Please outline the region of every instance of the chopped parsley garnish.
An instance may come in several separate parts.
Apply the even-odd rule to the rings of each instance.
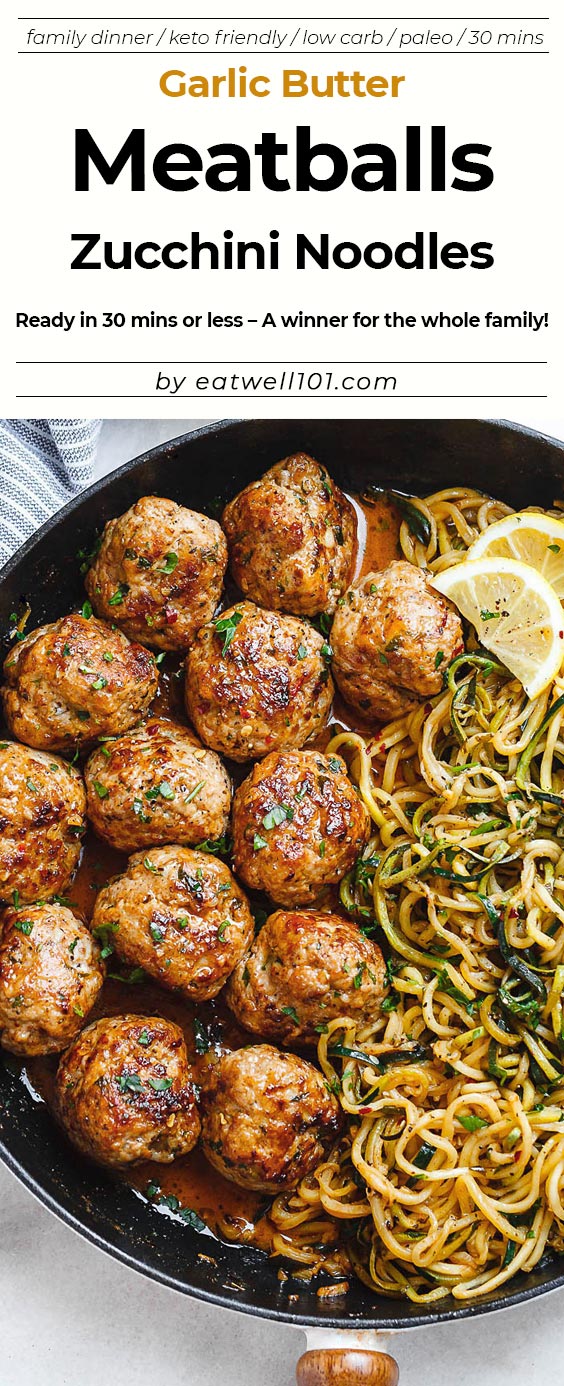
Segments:
[[[90,619],[93,614],[93,609],[91,603],[87,599],[84,603],[81,609],[81,615],[86,619]],[[63,654],[69,654],[70,650],[68,646],[64,647]]]
[[[101,799],[108,797],[109,791],[107,787],[97,780],[94,783],[94,788],[98,797]]]
[[[262,818],[262,826],[267,830],[271,830],[275,827],[280,826],[285,820],[292,821],[294,813],[292,808],[284,804],[275,804],[273,808]]]
[[[220,941],[223,941],[225,937],[225,931],[230,925],[233,921],[229,919],[227,919],[222,922],[218,928],[217,932],[217,936]]]
[[[457,1114],[457,1118],[461,1125],[470,1133],[483,1129],[489,1125],[488,1121],[476,1115],[468,1115],[466,1116]]]
[[[196,1052],[200,1054],[208,1052],[211,1046],[207,1031],[201,1021],[196,1016],[193,1021],[194,1039]]]
[[[172,1079],[167,1077],[157,1078],[149,1077],[148,1082],[155,1092],[164,1092],[169,1090],[172,1085]]]
[[[483,621],[489,621],[493,619],[499,619],[501,613],[496,613],[483,609],[480,612],[480,616]]]
[[[337,757],[330,756],[328,759],[328,763],[330,767],[334,772],[338,773],[343,770],[343,766],[341,761]]]
[[[281,1008],[282,1013],[288,1016],[293,1020],[296,1025],[299,1025],[299,1017],[295,1008],[291,1006],[285,1006]]]
[[[162,781],[145,792],[145,798],[149,801],[155,800],[159,796],[166,800],[171,800],[175,798],[175,792],[168,781]]]
[[[177,554],[173,552],[169,552],[164,555],[164,565],[157,570],[159,571],[168,574],[172,573],[178,565],[179,560]]]
[[[165,936],[164,931],[158,924],[151,923],[149,927],[150,932],[151,936],[156,943],[161,942]]]
[[[325,855],[326,845],[324,839],[319,843],[318,850],[319,856],[323,858]]]
[[[261,836],[257,833],[255,833],[253,841],[253,849],[255,852],[267,847],[268,844],[265,838]]]
[[[138,1037],[138,1043],[144,1047],[149,1046],[150,1040],[148,1031],[145,1027],[140,1033]]]
[[[186,803],[190,802],[196,798],[199,794],[207,781],[203,780],[198,782],[186,797]]]
[[[113,661],[114,657],[109,651],[105,651],[103,654],[103,658],[105,662],[110,663],[114,662]]]
[[[159,868],[149,859],[151,858],[145,857],[143,865],[144,863],[145,868],[154,874],[159,874]]]
[[[33,921],[29,919],[17,919],[14,924],[15,929],[26,936],[31,934],[33,927]]]
[[[93,690],[98,691],[107,687],[108,682],[106,678],[100,675],[96,680],[92,682],[91,687]]]
[[[215,623],[215,630],[217,634],[224,636],[222,655],[226,654],[233,640],[237,626],[243,618],[243,612],[236,611],[228,616],[220,617]]]
[[[128,1074],[123,1073],[118,1076],[117,1082],[121,1092],[138,1092],[143,1091],[144,1086],[139,1075],[134,1073]]]
[[[129,590],[129,584],[121,582],[108,600],[108,605],[115,606],[122,604],[125,596],[126,596]]]
[[[303,661],[307,657],[308,651],[306,646],[301,643],[298,647],[297,654],[298,660]]]
[[[548,547],[550,551],[554,553],[558,553],[560,552],[560,548],[561,546],[557,544],[549,544]]]
[[[101,945],[101,958],[104,959],[108,957],[114,952],[114,948],[111,942],[111,935],[119,931],[119,926],[117,922],[110,922],[110,923],[96,926],[93,930],[94,936]]]
[[[438,670],[441,664],[444,662],[445,656],[443,651],[439,650],[436,654],[434,664],[435,670]]]

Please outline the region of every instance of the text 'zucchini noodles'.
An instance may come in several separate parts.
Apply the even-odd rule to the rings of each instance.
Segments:
[[[519,1271],[530,1271],[548,1251],[564,1251],[564,676],[535,701],[470,635],[466,652],[449,664],[442,693],[368,737],[345,729],[333,738],[327,750],[342,754],[372,818],[374,834],[360,861],[341,884],[341,905],[385,948],[390,989],[378,1020],[362,1025],[344,1017],[329,1023],[319,1042],[319,1061],[348,1118],[346,1134],[328,1159],[291,1194],[277,1197],[272,1210],[276,1252],[343,1277],[342,1244],[362,1281],[377,1293],[428,1303],[452,1296],[464,1302],[494,1291]],[[410,504],[421,518],[401,523],[400,542],[405,558],[435,573],[460,560],[481,531],[510,511],[474,491],[456,488]]]

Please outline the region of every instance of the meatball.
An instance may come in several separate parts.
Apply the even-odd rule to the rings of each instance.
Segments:
[[[30,746],[59,750],[83,743],[87,744],[104,735],[116,735],[130,728],[147,710],[156,692],[158,681],[158,671],[153,656],[140,645],[131,643],[122,633],[91,617],[74,613],[36,630],[11,651],[4,665],[6,680],[2,693],[6,721],[13,734]]]
[[[166,987],[177,990],[190,999],[199,1002],[215,997],[252,941],[254,925],[247,900],[227,866],[216,857],[177,846],[166,846],[152,851],[150,857],[141,852],[131,858],[125,871],[100,891],[97,897],[92,923],[95,934],[109,943],[126,963],[143,968],[145,972]]]
[[[99,550],[85,578],[86,589],[98,616],[117,623],[129,637],[163,650],[187,650],[198,628],[211,618],[221,595],[227,562],[227,546],[222,530],[216,521],[165,498],[146,496],[141,498],[122,516],[110,520],[105,526]]]
[[[244,1188],[267,1192],[292,1189],[320,1163],[327,1148],[333,1144],[341,1129],[341,1114],[338,1102],[328,1089],[322,1074],[306,1060],[264,1044],[245,1048],[224,1055],[212,1069],[202,1095],[202,1145],[208,1161],[229,1180]]]
[[[104,979],[104,967],[100,960],[100,950],[84,923],[67,908],[57,903],[40,903],[5,911],[0,928],[0,1043],[13,1053],[30,1056],[62,1050],[73,1040],[94,1005]]]
[[[399,716],[416,706],[419,701],[441,692],[443,672],[454,655],[463,649],[462,627],[455,609],[434,589],[421,569],[405,561],[396,561],[382,571],[370,573],[348,591],[335,616],[331,632],[334,677],[345,700],[367,717],[385,720]]]
[[[235,497],[225,508],[222,522],[228,538],[231,570],[237,584],[245,594],[266,607],[308,616],[324,611],[332,611],[350,579],[356,547],[356,516],[353,508],[322,465],[304,453],[283,459]]]
[[[272,750],[302,746],[308,739],[321,731],[329,715],[334,689],[328,666],[331,650],[325,639],[308,623],[298,618],[261,609],[244,600],[221,614],[220,620],[203,627],[186,660],[186,702],[188,713],[203,741],[237,761],[260,758]]]
[[[144,725],[100,747],[93,752],[85,767],[88,817],[97,834],[114,848],[128,853],[155,845],[182,842],[192,845],[221,837],[228,824],[231,799],[230,779],[218,756],[212,751],[204,748],[189,729],[167,720],[154,718]]]
[[[80,839],[86,828],[84,787],[79,772],[61,759],[13,742],[0,742],[0,900],[26,902],[50,897],[65,890],[77,865],[81,848]]]
[[[290,906],[315,903],[324,895],[324,888],[339,881],[351,867],[368,840],[370,829],[369,815],[347,775],[344,761],[338,756],[324,756],[313,749],[270,754],[258,764],[236,792],[233,805],[234,860],[237,872],[249,888],[266,891],[277,903]]]
[[[376,1014],[382,998],[385,974],[385,964],[379,947],[363,935],[355,924],[334,914],[311,911],[277,912],[269,917],[256,939],[247,958],[238,964],[227,986],[226,999],[237,1020],[251,1032],[283,1044],[315,1044],[328,1021],[343,1015],[359,1020]]]
[[[177,1025],[156,1016],[126,1015],[104,1018],[88,1026],[64,1055],[59,1064],[55,1087],[55,1111],[69,1138],[82,1153],[105,1165],[123,1166],[147,1159],[161,1163],[169,1163],[193,1149],[199,1136],[200,1123],[183,1032]]]

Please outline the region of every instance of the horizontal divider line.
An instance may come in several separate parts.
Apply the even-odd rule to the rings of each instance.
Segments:
[[[211,51],[183,46],[175,50],[107,49],[102,47],[88,50],[68,48],[58,50],[48,49],[42,51],[40,47],[17,50],[18,55],[60,56],[64,55],[137,56],[176,56],[197,54],[203,57],[238,56],[243,53],[247,56],[318,56],[351,56],[351,49],[339,50],[316,49],[300,50],[252,50],[242,47],[236,50],[220,49]],[[458,49],[436,50],[405,50],[379,49],[365,51],[365,56],[372,56],[376,57],[385,52],[388,56],[473,56],[475,51],[476,56],[537,56],[550,55],[550,50],[543,49],[535,50],[526,49],[470,51]]]
[[[483,364],[494,365],[549,365],[548,361],[532,361],[522,360],[492,361],[484,360],[476,361],[463,359],[459,361],[412,360],[408,361],[377,359],[379,360],[353,359],[349,360],[329,359],[306,361],[287,359],[281,361],[269,359],[259,364],[260,369],[265,365],[297,365],[304,367],[326,365],[362,366],[383,365],[479,365]],[[197,366],[201,363],[191,360],[184,361],[176,358],[166,358],[162,357],[157,360],[71,360],[17,360],[15,365],[87,365],[164,365]],[[255,365],[254,359],[237,359],[203,361],[207,365],[219,366],[226,365]]]
[[[227,400],[247,398],[252,400],[261,399],[293,399],[314,397],[318,399],[335,399],[335,394],[325,396],[315,392],[299,392],[295,394],[288,392],[277,394],[270,392],[262,394],[244,392],[231,395],[216,391],[210,393],[202,392],[170,396],[167,392],[157,392],[148,394],[16,394],[17,399],[163,399],[167,398],[184,399],[215,399],[222,398]],[[386,400],[395,399],[529,399],[548,399],[548,394],[517,394],[513,395],[497,394],[399,394],[393,393],[385,396]],[[337,393],[336,397],[340,399],[361,399],[366,400],[374,398],[368,391],[356,394],[346,392],[342,394]]]

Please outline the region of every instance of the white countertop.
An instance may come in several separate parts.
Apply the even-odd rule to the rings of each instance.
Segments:
[[[293,1386],[295,1364],[305,1345],[303,1334],[295,1328],[220,1310],[170,1291],[131,1271],[81,1239],[49,1213],[6,1170],[0,1167],[0,1386],[266,1386]],[[477,1386],[508,1386],[515,1382],[543,1386],[560,1375],[562,1362],[564,1291],[558,1291],[523,1306],[474,1320],[400,1333],[387,1345],[399,1362],[401,1386]],[[101,437],[97,470],[100,475],[166,438],[186,432],[202,420],[107,422]]]

